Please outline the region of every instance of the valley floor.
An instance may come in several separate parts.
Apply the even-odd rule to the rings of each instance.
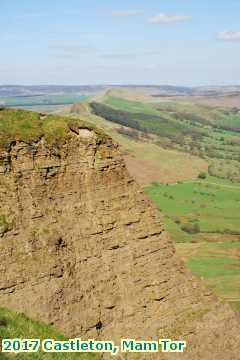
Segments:
[[[240,310],[240,232],[239,228],[240,218],[240,184],[225,180],[209,177],[208,179],[200,181],[199,180],[182,183],[167,185],[155,183],[145,188],[145,192],[152,200],[160,210],[165,224],[168,231],[175,242],[178,255],[184,260],[187,266],[194,274],[198,276],[218,295],[227,301],[234,307]]]

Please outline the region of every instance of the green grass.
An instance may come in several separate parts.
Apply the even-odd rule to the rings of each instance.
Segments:
[[[154,184],[145,188],[145,192],[157,206],[161,211],[164,223],[173,240],[176,242],[177,254],[184,259],[187,267],[196,275],[203,279],[208,286],[218,295],[229,302],[234,308],[239,309],[240,291],[240,265],[239,261],[240,251],[240,244],[239,237],[231,234],[240,234],[240,184],[231,182],[227,180],[209,177],[205,180],[172,185]],[[182,224],[198,224],[201,233],[193,234],[189,234],[182,230]]]
[[[43,340],[48,338],[58,340],[67,340],[67,338],[62,335],[52,327],[38,321],[33,321],[31,320],[23,314],[12,311],[2,308],[0,308],[0,340],[6,338],[12,339],[14,338],[39,339]],[[85,360],[94,360],[98,358],[96,355],[88,353],[89,354],[69,353],[60,354],[54,353],[44,353],[39,351],[38,353],[34,353],[26,354],[22,353],[15,356],[14,355],[14,359],[21,360],[33,359],[34,360],[41,360],[43,359],[48,360],[52,359],[55,360],[59,360],[63,359],[70,360],[80,359]],[[13,355],[0,353],[0,359],[9,359],[13,358]]]
[[[68,137],[70,133],[70,128],[80,128],[82,127],[92,129],[100,136],[104,136],[103,132],[97,129],[92,125],[80,119],[74,119],[54,115],[42,116],[37,113],[28,111],[4,109],[0,111],[0,147],[8,147],[10,143],[18,139],[27,142],[32,142],[37,141],[44,136],[45,140],[51,145],[56,144],[61,145]]]
[[[144,102],[131,101],[118,97],[111,96],[107,96],[104,100],[104,103],[115,109],[118,109],[124,111],[128,111],[132,113],[142,113],[152,115],[159,115],[158,111],[150,104],[142,103]]]
[[[13,97],[1,98],[0,101],[0,105],[7,106],[5,107],[34,106],[47,106],[74,104],[86,99],[86,96],[71,94],[65,94],[61,95],[46,95],[40,96],[18,97]]]
[[[224,255],[220,257],[212,257],[208,256],[204,257],[195,257],[187,261],[187,265],[192,271],[194,273],[204,278],[213,278],[221,276],[227,276],[227,277],[235,275],[240,275],[240,265],[238,259],[232,259],[227,257]],[[226,285],[229,287],[229,280]]]
[[[217,243],[209,243],[205,242],[192,244],[186,243],[180,243],[176,244],[177,254],[184,259],[187,266],[194,274],[202,278],[209,287],[218,295],[228,301],[237,309],[239,308],[240,300],[240,266],[239,262],[240,246],[240,241],[233,242],[229,242]]]
[[[207,233],[240,234],[239,224],[240,222],[240,186],[229,181],[212,177],[208,177],[205,181],[196,181],[168,186],[166,185],[156,184],[146,187],[145,192],[161,210],[166,220],[165,222],[168,230],[172,233],[173,237],[176,242],[191,241],[192,237],[185,233],[181,229],[182,225],[189,223],[198,223],[201,232]]]

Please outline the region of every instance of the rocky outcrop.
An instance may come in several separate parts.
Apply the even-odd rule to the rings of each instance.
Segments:
[[[5,224],[0,232],[0,305],[24,312],[29,316],[53,324],[69,336],[77,336],[119,340],[121,338],[149,339],[168,338],[187,340],[188,345],[185,354],[158,354],[158,359],[235,359],[239,359],[240,333],[239,319],[229,306],[221,303],[197,280],[189,273],[175,255],[175,249],[164,229],[158,212],[129,175],[115,144],[108,137],[100,137],[91,129],[71,129],[67,141],[59,147],[48,145],[43,137],[37,141],[29,143],[17,140],[0,153],[0,212]],[[101,324],[100,329],[96,329],[96,324]]]

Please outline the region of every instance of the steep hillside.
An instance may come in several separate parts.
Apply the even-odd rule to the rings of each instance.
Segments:
[[[175,255],[175,248],[165,231],[158,212],[129,175],[117,147],[110,138],[83,123],[62,118],[55,118],[56,128],[52,117],[38,117],[28,112],[14,112],[2,110],[0,122],[13,123],[15,127],[2,127],[1,132],[5,137],[1,145],[0,190],[1,235],[0,240],[0,306],[24,312],[28,316],[52,324],[65,334],[72,336],[93,337],[118,340],[129,337],[146,339],[162,337],[187,340],[188,348],[184,354],[158,354],[158,359],[239,359],[240,329],[239,318],[228,305],[220,302],[193,276],[185,268]],[[100,333],[96,327],[100,322],[101,326]]]

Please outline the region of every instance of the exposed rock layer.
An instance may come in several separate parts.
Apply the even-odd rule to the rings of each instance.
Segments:
[[[221,303],[189,273],[175,255],[174,246],[164,230],[156,210],[128,174],[116,146],[107,138],[100,138],[92,131],[85,129],[72,132],[67,142],[60,148],[47,146],[44,138],[31,144],[20,141],[13,142],[9,149],[0,153],[0,228],[0,305],[22,311],[32,318],[40,319],[53,324],[68,335],[119,340],[120,338],[153,339],[163,338],[184,339],[189,343],[185,354],[157,354],[158,359],[221,359],[225,360],[239,359],[240,335],[239,319],[229,306]],[[99,333],[96,329],[96,325],[100,320],[103,326]]]

